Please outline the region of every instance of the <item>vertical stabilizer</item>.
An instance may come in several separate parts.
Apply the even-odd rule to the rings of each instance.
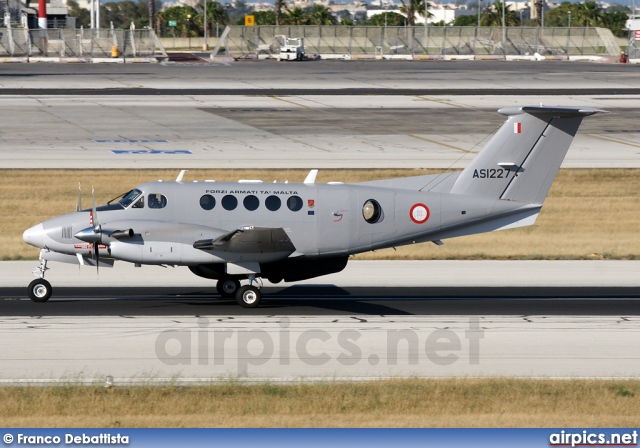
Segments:
[[[579,127],[583,117],[604,111],[595,108],[573,107],[527,107],[500,108],[499,113],[508,116],[507,120],[489,142],[462,172],[452,188],[450,193],[542,204],[561,164]]]

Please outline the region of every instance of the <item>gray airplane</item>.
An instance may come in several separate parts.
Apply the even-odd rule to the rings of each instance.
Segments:
[[[23,237],[28,244],[41,248],[40,264],[34,273],[37,277],[28,287],[29,298],[37,302],[46,302],[52,294],[52,287],[44,278],[48,260],[94,266],[112,266],[116,259],[136,264],[186,266],[197,276],[217,280],[217,292],[224,297],[234,297],[242,307],[257,307],[261,299],[261,277],[273,283],[298,281],[338,272],[345,268],[349,255],[385,248],[427,242],[442,244],[443,239],[529,225],[533,224],[583,117],[605,111],[587,107],[506,107],[498,111],[508,119],[488,143],[462,172],[458,172],[346,184],[338,183],[316,184],[314,169],[303,183],[264,183],[260,181],[218,182],[182,182],[182,173],[175,182],[151,182],[140,185],[105,205],[83,210],[79,194],[76,212],[50,219],[25,231]]]

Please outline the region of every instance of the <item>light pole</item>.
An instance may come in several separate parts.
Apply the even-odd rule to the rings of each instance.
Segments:
[[[568,26],[567,37],[566,50],[567,58],[569,58],[570,37],[571,17],[571,11],[568,11]]]
[[[189,50],[191,47],[191,43],[190,28],[190,24],[191,14],[187,15],[188,34],[188,42]]]
[[[208,51],[207,36],[207,0],[204,0],[204,36],[203,51]]]
[[[502,0],[502,19],[503,39],[503,51],[506,57],[506,30],[505,9],[505,0]]]
[[[384,11],[385,23],[384,25],[385,29],[385,34],[386,32],[387,24],[388,8],[389,4],[387,2],[385,5],[385,13]]]
[[[480,14],[481,0],[478,0],[478,4],[477,9],[478,9],[477,14],[478,23],[478,27],[480,27]]]
[[[425,29],[427,25],[428,15],[428,1],[426,0],[424,0],[425,4]]]

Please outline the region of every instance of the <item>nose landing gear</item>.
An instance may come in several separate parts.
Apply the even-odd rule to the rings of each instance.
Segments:
[[[45,302],[52,296],[52,286],[48,281],[44,279],[45,272],[49,269],[47,266],[47,260],[42,259],[40,265],[33,272],[38,278],[30,283],[28,287],[28,295],[31,300],[35,302]]]

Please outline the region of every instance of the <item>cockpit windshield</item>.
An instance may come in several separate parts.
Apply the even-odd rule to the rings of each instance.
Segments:
[[[137,189],[134,189],[123,195],[122,199],[118,202],[122,207],[126,208],[138,198],[142,193],[143,192]]]

